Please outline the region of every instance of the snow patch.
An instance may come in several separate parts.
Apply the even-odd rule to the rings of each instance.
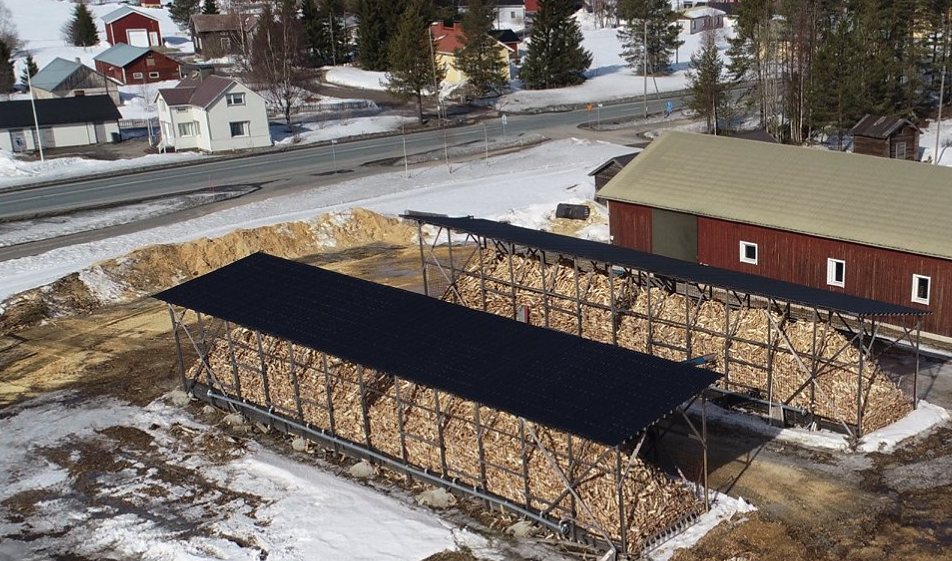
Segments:
[[[722,522],[732,519],[735,515],[755,511],[756,507],[747,502],[742,498],[733,498],[725,494],[712,491],[713,495],[711,510],[701,515],[694,524],[678,535],[662,544],[647,554],[647,558],[651,561],[669,561],[676,551],[692,547],[711,530]]]
[[[865,436],[860,440],[857,450],[864,453],[873,452],[890,453],[895,450],[898,445],[910,438],[923,436],[934,428],[947,424],[950,420],[950,413],[942,407],[924,401],[920,401],[917,409],[902,419],[888,426],[884,427]]]

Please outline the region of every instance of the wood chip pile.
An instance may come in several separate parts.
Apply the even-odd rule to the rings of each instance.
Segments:
[[[708,354],[717,355],[716,366],[732,389],[768,398],[768,364],[772,365],[773,400],[811,410],[811,384],[808,370],[811,365],[813,322],[791,320],[757,307],[730,308],[719,302],[706,299],[697,307],[696,300],[655,287],[649,291],[636,284],[634,278],[617,276],[612,280],[604,272],[576,272],[573,262],[544,264],[532,257],[512,256],[512,272],[517,284],[541,290],[545,276],[548,295],[517,287],[514,305],[529,307],[531,323],[578,335],[588,338],[612,344],[612,315],[610,309],[612,282],[615,288],[617,310],[638,315],[622,315],[616,330],[617,345],[677,361]],[[857,420],[858,377],[860,353],[842,334],[822,323],[817,331],[817,354],[820,358],[814,392],[816,415],[856,426]],[[479,259],[474,254],[469,263],[469,274],[455,280],[462,304],[473,308],[486,310],[507,317],[515,317],[508,255],[488,248],[482,252],[484,276],[502,281],[479,280]],[[866,362],[863,369],[863,430],[865,434],[894,422],[912,411],[911,401],[875,363]],[[797,355],[790,352],[784,339],[771,326],[771,319],[787,336]],[[689,337],[685,324],[691,315],[690,358],[686,352]],[[572,300],[577,296],[594,305],[578,304]],[[443,299],[454,301],[456,295],[448,291]],[[652,321],[646,320],[650,306]],[[725,333],[731,334],[727,347]]]
[[[292,370],[289,344],[261,335],[270,401],[266,397],[256,334],[241,328],[232,330],[232,351],[225,339],[216,340],[208,359],[215,375],[213,380],[198,361],[189,372],[190,378],[261,405],[327,430],[331,428],[326,406],[329,392],[336,435],[365,445],[364,410],[369,424],[371,447],[416,466],[457,478],[467,485],[479,486],[516,503],[540,510],[558,501],[552,515],[558,518],[570,515],[573,500],[552,464],[553,460],[569,479],[583,481],[574,488],[589,510],[576,506],[578,524],[597,536],[606,531],[614,541],[620,541],[619,511],[614,450],[531,422],[520,428],[518,417],[431,389],[371,371],[313,350],[295,346]],[[629,544],[634,548],[702,507],[685,484],[672,480],[655,467],[634,458],[624,480],[624,508]],[[300,397],[302,415],[298,414],[295,377]],[[532,433],[542,441],[549,457],[536,444]],[[622,454],[622,468],[628,467],[629,456]],[[480,443],[486,462],[480,466]],[[331,376],[324,376],[325,360]],[[524,475],[528,471],[528,499]],[[527,445],[523,450],[522,429]],[[231,353],[237,368],[232,369]]]

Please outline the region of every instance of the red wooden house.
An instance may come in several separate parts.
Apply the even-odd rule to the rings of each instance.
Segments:
[[[122,43],[138,47],[154,47],[162,45],[162,39],[159,20],[152,16],[133,9],[126,5],[109,13],[102,17],[105,27],[108,43],[113,46]]]
[[[598,194],[609,203],[611,237],[614,244],[695,262],[931,311],[923,320],[923,331],[939,338],[952,339],[952,243],[948,242],[952,213],[948,186],[952,183],[952,169],[878,157],[671,131],[652,143],[606,185]]]
[[[97,71],[121,84],[135,84],[150,83],[180,78],[180,64],[176,61],[165,55],[149,48],[135,47],[126,44],[120,43],[99,54],[94,58]]]

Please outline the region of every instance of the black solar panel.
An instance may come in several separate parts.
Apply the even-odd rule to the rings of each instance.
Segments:
[[[413,293],[259,253],[155,295],[157,299],[217,317],[381,371],[520,416],[532,421],[608,445],[620,445],[716,381],[720,375],[713,372],[542,328]]]
[[[759,296],[774,298],[788,302],[848,313],[859,316],[926,315],[927,311],[810,287],[750,274],[713,267],[598,242],[570,237],[483,219],[408,214],[403,217],[476,235],[549,251],[563,255],[579,257],[603,263],[629,267],[678,280],[699,283]]]

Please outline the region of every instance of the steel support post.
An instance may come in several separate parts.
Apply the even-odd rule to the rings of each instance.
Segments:
[[[857,424],[857,438],[861,438],[863,434],[863,376],[865,357],[866,352],[864,344],[865,324],[865,319],[861,315],[859,326],[859,351],[860,349],[857,379],[857,414],[856,418]]]
[[[488,311],[486,284],[486,279],[484,258],[483,251],[484,253],[483,242],[479,241],[478,244],[478,254],[479,274],[481,297],[481,305],[483,311]]]
[[[449,279],[450,285],[453,289],[455,303],[461,303],[461,298],[458,293],[458,289],[456,286],[456,273],[453,253],[452,230],[451,228],[446,228],[448,244],[448,257],[450,273],[450,277]]]
[[[183,390],[188,391],[188,387],[181,341],[179,333],[179,326],[173,306],[170,304],[166,304],[170,315],[170,317],[172,332],[176,347],[177,361],[179,365],[180,377]]]
[[[544,325],[546,328],[550,328],[550,293],[548,287],[548,277],[546,269],[546,256],[545,251],[542,251],[539,259],[540,265],[540,273],[542,284],[542,297],[543,309]]]
[[[526,423],[523,418],[519,418],[519,433],[521,448],[521,457],[523,478],[524,494],[524,503],[526,508],[532,508],[531,499],[531,493],[529,483],[530,474],[529,469],[528,448],[526,436]]]
[[[766,346],[767,344],[767,388],[768,416],[770,424],[773,425],[774,421],[774,408],[775,402],[773,392],[773,361],[775,349],[774,348],[774,328],[778,330],[781,329],[779,325],[774,324],[771,314],[773,304],[773,300],[768,300],[768,304],[764,312],[767,316],[768,320],[768,328]]]
[[[817,366],[818,366],[817,346],[818,340],[818,323],[819,319],[817,310],[813,307],[812,312],[812,332],[811,355],[811,363],[810,374],[811,380],[810,403],[811,424],[815,423],[816,411]]]
[[[573,268],[574,276],[575,296],[577,319],[578,334],[579,338],[584,336],[583,321],[583,309],[582,300],[579,277],[579,268],[577,258],[573,256]]]
[[[653,307],[651,290],[653,282],[649,276],[647,284],[647,303],[646,307],[647,317],[647,327],[646,334],[647,338],[646,345],[646,354],[653,354]]]
[[[508,265],[510,277],[510,284],[512,303],[512,319],[518,319],[518,311],[516,282],[515,278],[513,261],[514,245],[510,243],[508,254]]]
[[[446,449],[444,437],[443,422],[443,415],[440,408],[439,391],[434,388],[433,390],[434,400],[434,408],[436,417],[438,441],[441,469],[442,473],[446,476],[448,475],[448,467],[446,457]]]
[[[420,254],[422,278],[424,291],[424,295],[430,296],[427,275],[427,268],[424,248],[425,242],[422,230],[422,222],[418,220],[417,225],[419,246]]]
[[[368,399],[365,382],[364,381],[364,370],[363,366],[358,364],[356,367],[361,402],[362,418],[362,422],[366,445],[372,449],[371,434],[369,420],[369,408]]]
[[[233,340],[231,334],[232,329],[230,323],[226,321],[226,340],[228,347],[230,361],[236,390],[238,397],[242,397],[240,374],[238,370]]]
[[[918,408],[919,399],[918,392],[918,381],[920,373],[920,352],[921,326],[922,322],[921,319],[917,319],[915,328],[916,332],[915,341],[915,368],[913,378],[913,401],[914,409]]]
[[[333,399],[333,385],[331,381],[327,358],[327,354],[322,351],[321,356],[322,369],[324,374],[325,388],[325,407],[328,414],[328,423],[331,434],[337,436],[335,421]]]
[[[485,454],[482,428],[480,412],[480,406],[478,402],[473,402],[474,408],[474,418],[476,429],[478,457],[479,463],[478,468],[481,489],[488,490],[488,483],[486,473]]]
[[[706,398],[702,393],[701,397],[702,427],[701,433],[702,441],[702,451],[703,457],[702,462],[705,510],[710,511],[709,480],[709,461],[707,433]]]
[[[293,343],[290,341],[286,341],[289,355],[289,371],[294,391],[294,397],[299,420],[304,421],[304,415],[301,401],[299,380],[297,374]]]
[[[615,459],[614,472],[617,485],[618,503],[619,531],[621,551],[628,552],[627,525],[625,506],[624,482],[622,468],[621,450],[617,446],[614,448],[615,454]]]
[[[606,265],[609,279],[609,289],[612,330],[612,344],[618,346],[618,329],[621,324],[621,317],[617,308],[617,303],[615,291],[615,279],[614,266],[610,263]]]
[[[255,330],[255,333],[260,363],[260,373],[262,380],[265,404],[269,408],[273,406],[270,394],[269,382],[267,375],[268,370],[262,343],[261,331]]]
[[[730,350],[733,334],[733,330],[731,326],[730,315],[730,306],[726,300],[723,304],[724,312],[724,340],[723,361],[722,369],[725,389],[730,391]]]
[[[567,445],[567,451],[569,459],[568,472],[569,478],[574,481],[576,468],[573,445],[573,440],[571,434],[566,433]],[[577,505],[575,496],[570,494],[570,513],[573,520],[577,518]],[[558,500],[556,501],[561,501],[561,496]]]
[[[401,453],[401,458],[405,464],[409,464],[406,443],[406,437],[403,402],[402,403],[399,380],[394,377],[393,380],[397,412],[399,437]]]

